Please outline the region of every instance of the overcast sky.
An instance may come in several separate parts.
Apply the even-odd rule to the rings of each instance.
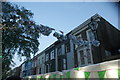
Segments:
[[[33,19],[39,24],[47,25],[48,26],[56,29],[57,30],[62,30],[64,33],[65,34],[67,33],[81,24],[89,18],[97,13],[104,18],[114,26],[117,28],[118,28],[118,3],[110,2],[15,2],[13,3],[24,7],[29,10],[31,10],[34,14]],[[39,39],[40,44],[39,48],[39,52],[38,53],[42,51],[50,45],[57,40],[56,38],[52,36],[52,33],[51,35],[47,37],[45,36],[41,36]],[[17,63],[17,67],[20,63],[15,57],[15,62]]]

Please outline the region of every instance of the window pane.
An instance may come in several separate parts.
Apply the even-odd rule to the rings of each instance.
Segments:
[[[63,69],[66,69],[66,59],[63,59]]]
[[[50,54],[50,59],[52,59],[52,51]]]
[[[107,50],[105,50],[105,56],[111,56],[111,52]]]
[[[81,64],[85,64],[84,53],[82,49],[80,52],[80,54]]]
[[[62,49],[60,45],[57,49],[57,53],[59,57],[62,53]]]
[[[91,31],[88,31],[90,41],[94,41],[95,39],[94,33],[90,30]]]
[[[87,56],[87,58],[88,64],[92,63],[91,58],[90,50],[88,49],[86,50]]]
[[[67,42],[65,45],[65,53],[71,52],[70,51],[70,42]]]
[[[53,58],[54,60],[54,51],[55,50],[51,51],[50,55],[52,56],[50,56],[52,60]]]
[[[42,58],[42,64],[44,61],[43,56]]]
[[[46,54],[46,61],[50,60],[49,59],[49,54]]]
[[[55,54],[53,49],[52,54],[52,58],[54,59]]]

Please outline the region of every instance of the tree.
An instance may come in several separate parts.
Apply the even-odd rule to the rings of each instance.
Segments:
[[[38,48],[39,44],[38,39],[40,35],[40,30],[37,28],[40,26],[36,25],[35,21],[32,20],[33,16],[33,13],[29,10],[28,10],[23,7],[18,6],[8,2],[2,2],[2,13],[3,11],[2,20],[2,27],[3,25],[2,30],[2,55],[3,57],[2,62],[2,66],[3,78],[5,73],[6,74],[7,71],[11,69],[10,66],[10,65],[15,62],[12,59],[15,53],[21,57],[21,56],[30,57],[31,52],[33,54],[35,54],[38,50]]]
[[[8,2],[2,2],[2,13],[3,11],[2,20],[2,50],[3,50],[2,53],[3,58],[2,61],[2,69],[3,75],[6,74],[7,71],[11,69],[10,66],[10,65],[14,65],[14,61],[12,59],[15,53],[17,53],[18,57],[19,55],[20,60],[22,56],[26,56],[24,57],[28,58],[32,55],[29,54],[35,54],[38,50],[39,43],[38,39],[41,33],[42,34],[46,36],[50,36],[48,35],[53,32],[51,31],[56,29],[51,28],[47,26],[41,25],[36,24],[36,22],[32,20],[33,16],[33,13],[29,10],[28,10],[23,7],[18,6]]]

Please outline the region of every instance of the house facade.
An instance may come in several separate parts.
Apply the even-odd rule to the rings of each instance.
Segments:
[[[21,69],[20,76],[23,77],[28,76],[33,74],[32,69],[32,61],[33,63],[32,59],[26,61],[21,65]]]
[[[60,71],[68,69],[70,69],[74,68],[74,53],[73,55],[74,51],[74,46],[71,40],[67,39],[69,40],[64,41],[60,42],[62,41],[57,41],[44,50],[45,58],[45,73],[51,72]]]
[[[79,39],[85,40],[88,41],[92,41],[96,40],[100,41],[100,45],[96,47],[92,45],[86,46],[88,47],[84,46],[79,46],[75,45],[75,65],[80,66],[84,66],[98,63],[111,60],[118,59],[120,58],[120,52],[118,51],[120,48],[120,36],[119,38],[120,34],[120,31],[113,26],[103,18],[97,14],[92,17],[97,23],[97,27],[95,33],[94,32],[91,28],[90,25],[92,23],[91,18],[86,21],[82,24],[73,30],[72,31],[71,33]]]
[[[74,54],[73,48],[74,50],[73,42],[72,44],[71,40],[67,39],[67,40],[62,42],[58,41],[56,45],[56,51],[57,55],[56,53],[57,64],[56,62],[57,66],[57,70],[55,71],[60,71],[68,69],[70,69],[74,68],[74,56],[73,52]]]
[[[37,73],[37,58],[39,57],[35,56],[34,56],[32,60],[32,66],[31,64],[32,69],[31,67],[32,75],[36,75]]]
[[[37,72],[36,70],[37,74],[44,74],[45,72],[45,52],[44,51],[42,52],[41,53],[37,55]]]
[[[25,76],[31,75],[42,74],[52,72],[65,70],[70,69],[77,67],[85,66],[93,64],[101,63],[101,62],[113,60],[118,59],[120,59],[120,51],[119,53],[120,45],[120,31],[113,26],[103,18],[100,15],[96,14],[77,27],[69,32],[69,33],[65,35],[68,37],[66,40],[60,41],[58,40],[52,44],[43,51],[37,55],[32,59],[31,60],[32,65],[30,74],[27,73],[27,71],[30,71],[30,68],[27,68],[30,63],[26,62],[22,65],[22,75]],[[77,40],[86,41],[90,42],[89,43],[87,46],[85,45],[80,46],[75,44],[74,43],[68,36],[70,35],[74,35],[75,36]],[[99,41],[100,44],[98,46],[98,43],[93,41],[97,41],[95,40]]]
[[[55,72],[56,70],[56,60],[55,55],[56,57],[55,48],[54,42],[52,45],[51,45],[46,49],[45,50],[45,71],[46,73],[51,72]]]

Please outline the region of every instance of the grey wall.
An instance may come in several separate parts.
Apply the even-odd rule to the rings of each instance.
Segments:
[[[71,69],[74,68],[74,46],[72,41],[70,39],[70,52],[65,54],[67,54],[67,69]]]

